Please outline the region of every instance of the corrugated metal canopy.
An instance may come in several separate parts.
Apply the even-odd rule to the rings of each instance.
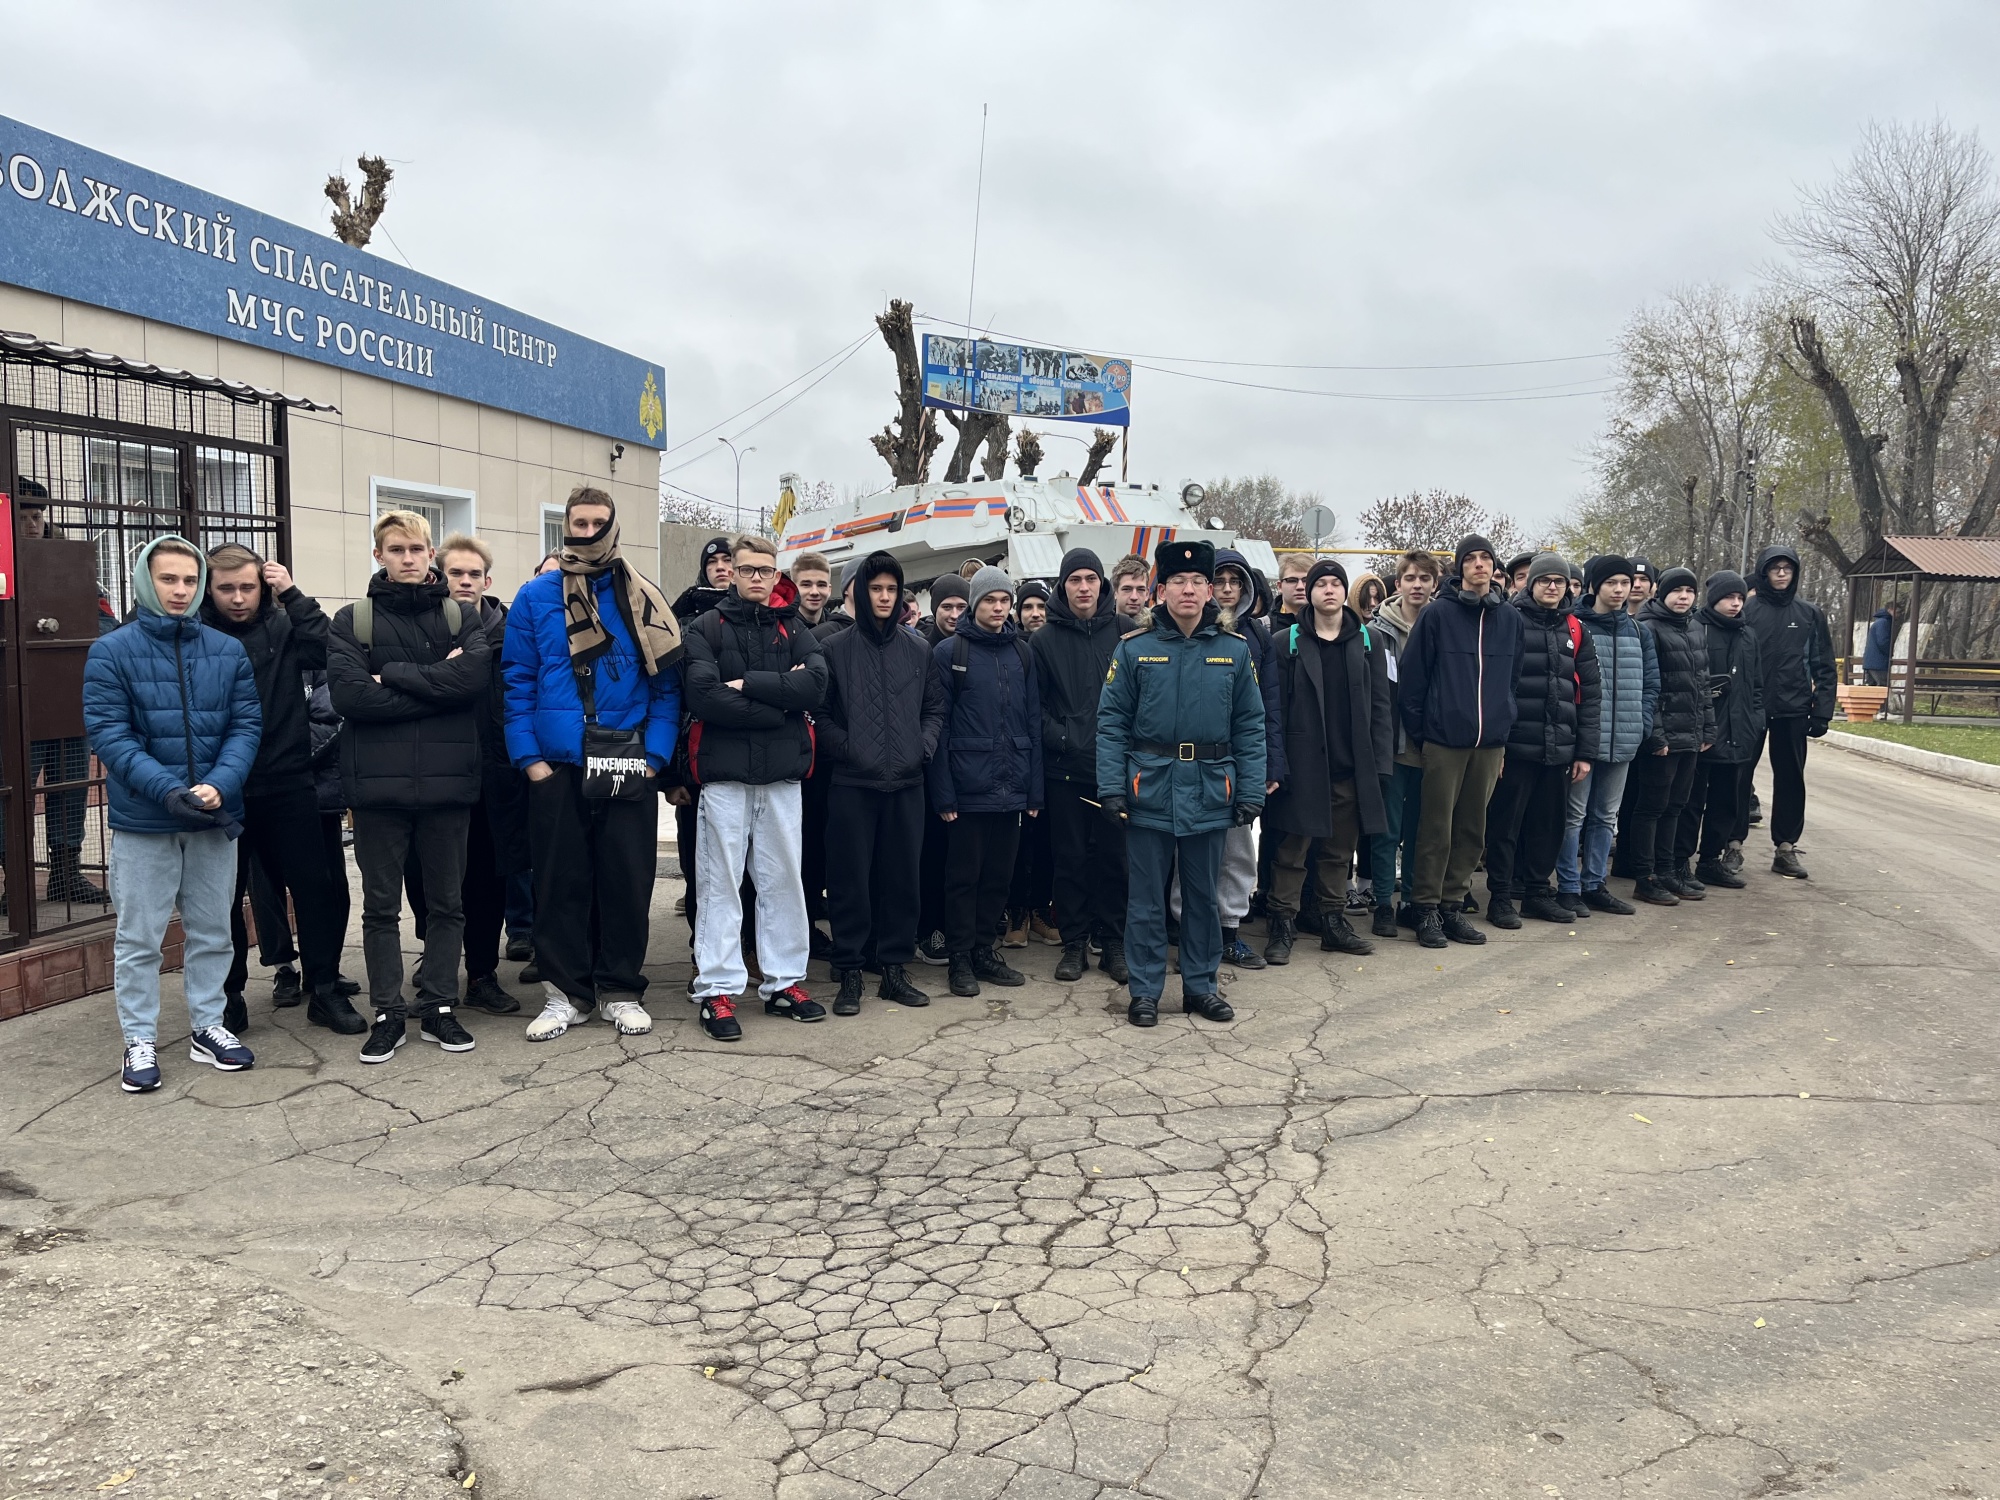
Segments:
[[[1883,539],[1891,556],[1882,559],[1883,566],[1877,576],[1913,571],[1927,578],[1942,581],[2000,581],[2000,538],[1974,538],[1927,536],[1890,536]],[[1907,568],[1895,569],[1892,565],[1898,557],[1907,563]]]
[[[257,400],[311,411],[334,412],[339,408],[310,399],[215,376],[203,375],[116,355],[61,344],[26,333],[0,331],[0,356],[13,355],[47,364],[129,376],[175,386],[217,392],[239,400]]]

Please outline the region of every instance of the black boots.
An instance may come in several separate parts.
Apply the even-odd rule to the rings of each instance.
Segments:
[[[1398,935],[1399,926],[1395,909],[1386,905],[1374,908],[1371,926],[1372,935],[1378,938],[1393,939]]]
[[[1630,916],[1635,914],[1635,907],[1610,893],[1607,888],[1601,886],[1582,893],[1582,900],[1589,909],[1600,913]]]
[[[1522,925],[1522,921],[1513,901],[1505,896],[1495,895],[1490,897],[1487,910],[1488,921],[1495,927],[1507,930],[1518,930]]]
[[[1054,978],[1060,982],[1073,982],[1081,979],[1088,965],[1088,944],[1085,939],[1065,941],[1061,956],[1054,970]]]
[[[1268,935],[1263,957],[1268,965],[1279,966],[1287,965],[1296,939],[1296,928],[1292,919],[1273,915],[1268,918],[1267,929]]]
[[[110,897],[107,891],[97,886],[81,873],[80,848],[51,847],[49,854],[49,871],[46,888],[47,899],[52,902],[104,905],[109,903]]]
[[[1130,974],[1125,955],[1125,944],[1122,936],[1106,936],[1101,940],[1100,969],[1117,984],[1129,984]]]
[[[1717,859],[1703,860],[1696,868],[1696,875],[1706,885],[1729,889],[1743,889],[1748,884],[1741,876]]]
[[[860,969],[846,969],[839,974],[839,990],[830,1008],[835,1016],[851,1016],[859,1014],[865,979],[864,971]]]
[[[930,1002],[929,995],[914,985],[908,978],[905,966],[897,964],[884,965],[877,993],[879,998],[912,1008],[927,1006]]]
[[[224,1028],[240,1036],[249,1026],[246,1000],[242,994],[226,992],[223,1022]]]
[[[339,993],[316,992],[310,996],[307,1007],[307,1018],[310,1024],[326,1027],[337,1034],[355,1035],[369,1030],[369,1022]]]
[[[1642,903],[1663,906],[1676,906],[1680,904],[1680,898],[1662,883],[1651,877],[1642,877],[1636,880],[1634,894],[1635,900]]]
[[[1430,949],[1443,949],[1449,945],[1442,924],[1442,915],[1439,907],[1434,905],[1415,906],[1417,938],[1421,946]]]
[[[978,997],[981,992],[979,981],[973,966],[972,955],[968,953],[952,953],[948,960],[948,983],[952,994],[962,997]]]
[[[1574,919],[1568,907],[1560,903],[1556,897],[1544,892],[1527,896],[1522,903],[1521,916],[1528,918],[1567,925]]]
[[[1234,1009],[1219,994],[1209,995],[1183,995],[1183,1012],[1214,1022],[1223,1023],[1234,1021]]]
[[[1354,932],[1343,912],[1329,911],[1324,914],[1320,946],[1324,951],[1335,951],[1356,956],[1370,955],[1375,951],[1373,943]]]
[[[1684,901],[1694,901],[1704,899],[1706,892],[1705,886],[1694,878],[1687,865],[1683,864],[1668,872],[1667,876],[1656,876],[1655,880]]]
[[[1158,1025],[1158,999],[1150,997],[1133,997],[1128,1005],[1128,1020],[1131,1025],[1142,1028],[1152,1028]]]
[[[992,982],[1005,987],[1016,987],[1026,984],[1025,976],[1010,967],[997,953],[991,943],[975,946],[970,956],[973,972],[978,980]]]
[[[1795,846],[1790,844],[1780,844],[1775,850],[1772,868],[1774,873],[1791,878],[1800,879],[1808,879],[1808,872],[1800,861]]]

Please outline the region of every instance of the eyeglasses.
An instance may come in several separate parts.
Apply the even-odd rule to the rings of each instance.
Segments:
[[[755,567],[751,566],[736,566],[734,572],[736,577],[753,580],[762,580],[775,578],[779,570],[774,566]]]

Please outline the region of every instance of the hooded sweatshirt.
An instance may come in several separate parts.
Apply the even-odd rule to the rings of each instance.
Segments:
[[[168,808],[167,797],[203,783],[216,789],[230,820],[241,823],[244,786],[256,759],[262,728],[261,704],[250,661],[240,642],[200,623],[198,601],[206,595],[207,565],[200,562],[197,601],[183,617],[166,614],[150,574],[150,559],[170,538],[158,538],[140,552],[132,572],[135,618],[91,644],[82,684],[85,732],[92,750],[106,767],[109,825],[116,831],[138,834],[187,833],[191,827]]]
[[[1823,610],[1797,595],[1802,573],[1798,552],[1786,545],[1766,547],[1757,560],[1754,592],[1741,617],[1757,635],[1764,680],[1764,707],[1770,719],[1803,717],[1830,722],[1836,707],[1836,673],[1829,627]],[[1770,582],[1768,568],[1780,559],[1793,564],[1793,582],[1781,591]]]
[[[1126,629],[1126,620],[1117,614],[1113,592],[1095,552],[1079,547],[1064,554],[1056,587],[1049,600],[1047,623],[1030,637],[1030,649],[1035,661],[1040,697],[1043,770],[1047,780],[1075,783],[1087,795],[1093,795],[1096,782],[1097,709],[1113,651]],[[1068,600],[1067,582],[1078,571],[1096,572],[1101,582],[1095,610],[1087,619],[1076,616]]]
[[[313,784],[312,747],[305,674],[325,670],[330,622],[316,601],[295,585],[276,597],[264,586],[257,613],[241,625],[228,619],[209,596],[202,597],[201,622],[240,642],[251,663],[263,713],[263,733],[257,758],[246,785],[246,795],[258,796],[305,790]]]
[[[868,584],[877,577],[893,576],[900,592],[904,573],[892,554],[877,551],[864,559],[857,577],[856,595],[862,617],[847,629],[819,636],[829,678],[825,707],[814,717],[820,746],[830,766],[833,784],[889,793],[915,788],[923,782],[926,763],[936,746],[945,713],[944,688],[933,667],[930,650],[916,634],[897,623],[901,603],[887,621],[876,620],[867,597]]]
[[[1514,686],[1523,653],[1522,617],[1509,607],[1496,587],[1479,596],[1461,588],[1455,578],[1442,586],[1437,599],[1420,614],[1399,663],[1400,685],[1398,707],[1410,739],[1420,745],[1432,741],[1449,748],[1498,747],[1506,743],[1517,713]],[[1461,545],[1461,557],[1473,544],[1484,540],[1474,536]]]

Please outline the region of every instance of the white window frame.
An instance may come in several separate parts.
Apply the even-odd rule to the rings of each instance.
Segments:
[[[540,532],[541,552],[537,558],[559,549],[561,545],[565,507],[561,504],[545,503],[540,508],[541,528]],[[554,540],[551,541],[550,522],[555,522]]]
[[[476,491],[381,476],[370,476],[371,526],[383,511],[409,507],[408,501],[438,507],[442,515],[442,526],[432,538],[434,547],[454,532],[478,535]]]

